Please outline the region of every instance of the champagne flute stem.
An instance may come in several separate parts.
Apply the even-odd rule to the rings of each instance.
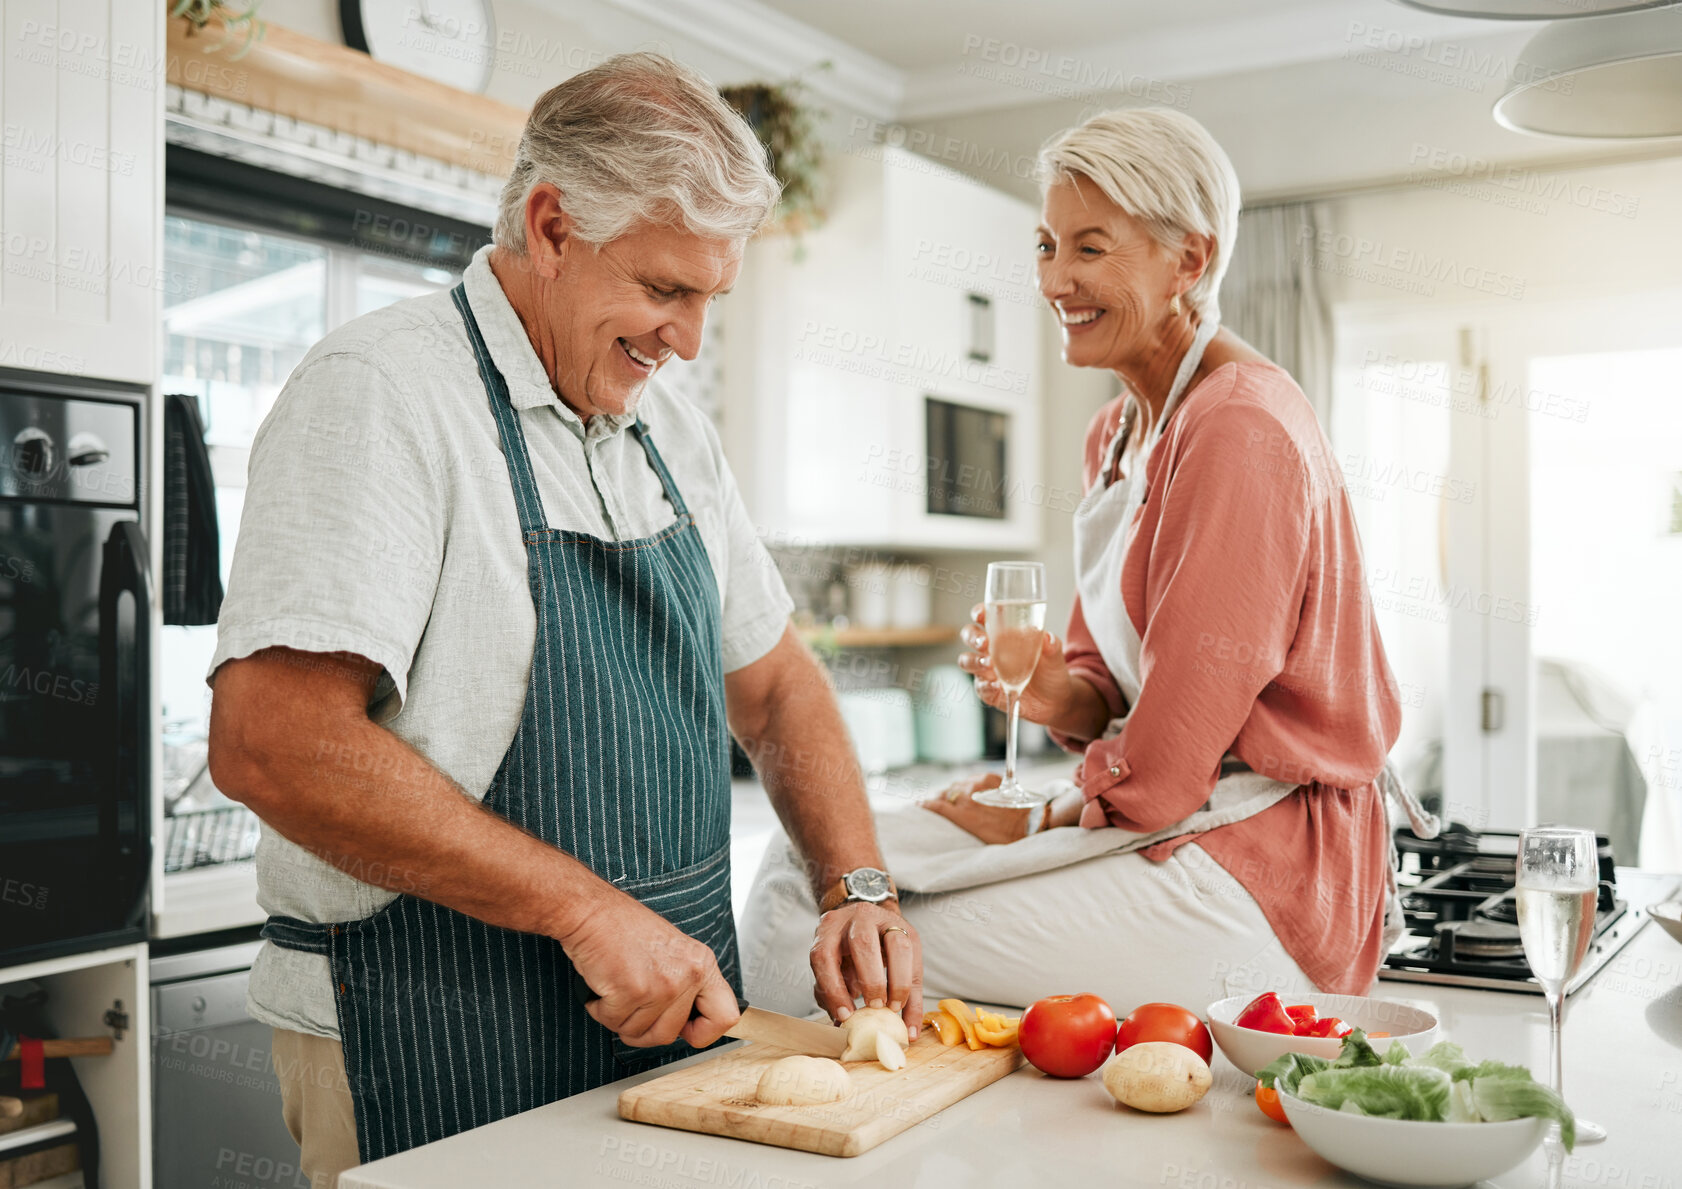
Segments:
[[[1549,990],[1546,995],[1550,1020],[1550,1044],[1552,1088],[1563,1097],[1562,1074],[1563,1067],[1562,1056],[1562,1023],[1564,1000],[1563,988],[1556,990]]]
[[[1017,784],[1016,775],[1017,741],[1020,698],[1020,694],[1007,692],[1008,721],[1006,747],[1006,764],[1003,785],[1008,788],[1015,788]]]

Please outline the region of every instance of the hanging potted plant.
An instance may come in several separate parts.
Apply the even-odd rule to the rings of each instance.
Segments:
[[[746,119],[768,151],[771,169],[783,187],[775,224],[778,230],[796,233],[821,227],[825,216],[820,199],[823,147],[817,128],[818,112],[800,101],[804,85],[799,79],[781,83],[754,83],[720,89],[722,97]]]
[[[230,56],[230,60],[236,60],[247,54],[256,42],[263,38],[267,25],[256,16],[262,0],[252,0],[247,6],[237,10],[225,0],[175,0],[170,9],[170,17],[183,19],[188,25],[188,37],[201,33],[213,17],[220,18],[224,33],[223,40],[204,47],[206,52],[213,52],[224,48],[240,37],[239,47]]]

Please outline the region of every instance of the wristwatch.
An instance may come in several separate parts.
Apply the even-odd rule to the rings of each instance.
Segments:
[[[820,913],[826,913],[850,901],[880,904],[897,898],[897,890],[892,880],[885,871],[872,867],[860,867],[844,874],[837,883],[826,891],[819,905]]]

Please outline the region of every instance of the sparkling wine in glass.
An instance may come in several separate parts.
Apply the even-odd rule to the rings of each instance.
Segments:
[[[1020,696],[1032,678],[1041,652],[1046,608],[1044,567],[1041,563],[999,562],[988,565],[985,598],[986,632],[994,673],[1006,694],[1008,715],[1005,774],[1000,787],[975,793],[973,799],[982,804],[1004,808],[1030,808],[1043,804],[1047,797],[1023,787],[1015,777]]]
[[[1596,836],[1588,829],[1548,826],[1522,831],[1517,862],[1516,899],[1520,935],[1531,972],[1543,988],[1550,1014],[1552,1087],[1563,1095],[1561,1035],[1566,987],[1577,972],[1594,936],[1599,876]],[[1580,1118],[1576,1121],[1577,1143],[1598,1143],[1606,1138],[1605,1128]]]

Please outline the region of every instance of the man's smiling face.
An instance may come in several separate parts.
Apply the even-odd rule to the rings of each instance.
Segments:
[[[564,401],[586,419],[596,414],[618,415],[633,412],[650,378],[673,354],[690,361],[699,351],[704,320],[712,300],[732,287],[742,264],[744,241],[700,237],[682,228],[644,222],[595,249],[571,236],[555,247],[555,278],[540,288],[543,320],[552,346],[552,380]]]

